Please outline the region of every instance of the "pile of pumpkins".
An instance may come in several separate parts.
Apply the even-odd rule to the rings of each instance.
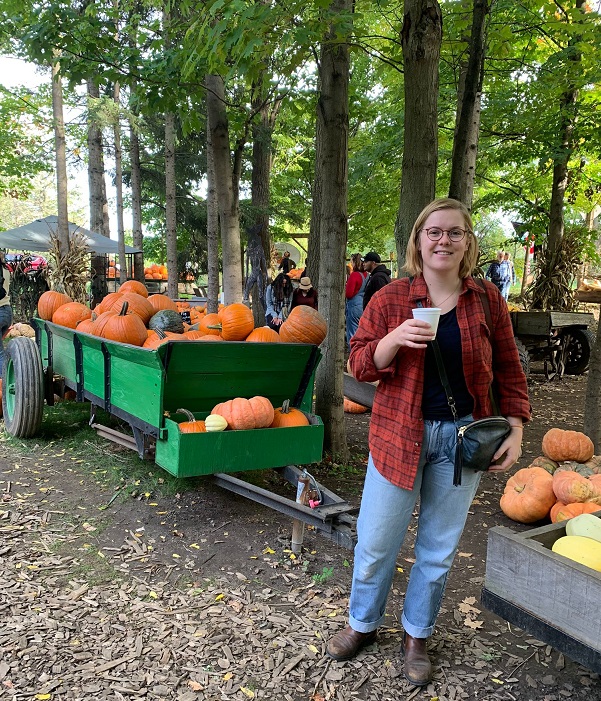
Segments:
[[[145,279],[154,280],[168,280],[168,271],[166,266],[155,264],[152,265],[144,268]]]
[[[205,420],[196,419],[192,413],[186,409],[178,409],[176,413],[181,413],[185,415],[187,420],[178,424],[180,433],[198,433],[223,431],[227,429],[234,430],[252,430],[256,429],[305,426],[309,425],[309,421],[303,412],[290,406],[289,400],[284,401],[282,407],[275,409],[268,398],[260,396],[256,396],[249,399],[238,397],[216,405]]]
[[[542,443],[542,456],[537,457],[528,467],[520,469],[508,479],[499,504],[505,515],[515,521],[528,524],[548,518],[554,523],[570,519],[581,514],[590,514],[601,510],[601,456],[594,455],[594,447],[590,438],[582,432],[552,428],[544,435]]]
[[[266,343],[304,343],[318,345],[322,343],[327,333],[326,321],[317,311],[305,305],[294,308],[280,328],[279,334],[268,327],[255,328],[252,311],[245,305],[236,303],[224,306],[215,314],[198,314],[199,321],[190,325],[185,325],[176,303],[163,294],[148,295],[146,285],[134,280],[123,283],[118,292],[109,293],[93,311],[81,303],[72,301],[67,295],[54,291],[48,291],[42,294],[38,302],[38,315],[42,319],[83,332],[111,340],[152,350],[168,341],[241,341]]]

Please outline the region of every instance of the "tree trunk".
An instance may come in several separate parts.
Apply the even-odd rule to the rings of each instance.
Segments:
[[[88,103],[88,118],[87,130],[88,152],[88,171],[89,193],[90,227],[91,231],[110,237],[108,218],[108,206],[104,173],[104,164],[102,138],[102,133],[95,123],[91,109],[93,100],[99,98],[99,90],[97,84],[90,77],[87,81]],[[92,255],[91,260],[92,275],[91,286],[91,302],[94,307],[105,297],[109,290],[106,280],[106,260],[105,256]]]
[[[308,245],[307,268],[307,273],[316,289],[319,291],[320,285],[319,275],[320,265],[320,225],[322,201],[322,189],[323,177],[322,173],[323,155],[323,150],[322,121],[318,118],[316,122],[315,151],[315,170],[312,188],[312,205]],[[321,92],[321,86],[318,91]]]
[[[219,219],[217,194],[215,184],[214,150],[210,131],[207,127],[207,272],[208,276],[207,289],[207,313],[217,313],[219,300]]]
[[[475,178],[480,122],[481,101],[487,29],[487,19],[490,13],[490,6],[487,0],[474,0],[468,60],[461,73],[459,96],[454,139],[449,197],[462,201],[471,211]]]
[[[92,115],[93,111],[91,107],[94,99],[99,99],[99,89],[94,79],[90,78],[87,80],[88,104],[89,109],[87,134],[88,146],[88,169],[89,191],[90,227],[92,231],[110,237],[110,233],[106,187],[104,175],[104,162],[102,136],[102,131],[97,125]]]
[[[316,397],[316,411],[323,419],[325,430],[324,446],[336,459],[347,460],[349,453],[346,437],[343,407],[343,381],[345,325],[344,307],[345,263],[348,228],[348,151],[349,105],[348,97],[350,62],[348,44],[335,42],[335,30],[332,25],[322,46],[320,66],[321,89],[317,106],[317,121],[321,123],[321,161],[322,189],[320,233],[319,310],[328,323],[328,334],[322,346],[323,359],[317,370]],[[353,10],[353,0],[333,0],[329,8],[332,13],[347,13]]]
[[[133,118],[130,122],[130,155],[131,177],[131,193],[132,227],[133,245],[137,250],[143,251],[142,208],[140,153],[140,143]],[[143,253],[134,254],[134,269],[133,278],[143,283],[145,279],[144,270],[144,258]],[[136,86],[134,82],[130,91],[134,94]],[[136,113],[135,107],[133,112]]]
[[[166,200],[166,242],[168,278],[167,293],[172,300],[178,298],[178,269],[177,262],[176,197],[175,156],[176,137],[175,114],[168,111],[165,115],[165,178]]]
[[[565,193],[568,185],[569,175],[568,167],[570,158],[574,150],[574,131],[576,118],[578,91],[572,84],[562,95],[560,99],[560,121],[559,128],[560,142],[557,146],[554,162],[552,188],[549,216],[549,228],[547,244],[550,256],[558,253],[561,247],[564,233],[564,209]],[[581,62],[581,53],[576,47],[581,38],[573,35],[569,43],[571,50],[569,56],[568,67],[571,61],[574,66],[567,68],[574,77],[577,71],[576,64]],[[579,10],[585,3],[585,0],[576,0],[576,6]],[[573,78],[569,81],[573,83]]]
[[[123,182],[120,114],[119,104],[120,88],[119,83],[115,83],[114,88],[114,98],[117,108],[117,117],[114,126],[115,169],[116,203],[117,226],[120,270],[120,282],[123,283],[127,280],[127,262],[125,252],[124,211],[123,210]]]
[[[225,95],[223,79],[217,75],[208,75],[205,80],[207,91],[208,126],[213,149],[215,180],[215,187],[217,195],[221,230],[224,304],[242,303],[242,264],[239,221],[238,199],[233,190],[232,167],[229,138],[229,128],[225,105]]]
[[[62,84],[60,70],[60,63],[57,59],[52,66],[52,101],[54,126],[57,190],[57,214],[58,218],[57,235],[61,255],[65,254],[69,248],[69,240],[67,190],[66,145],[63,109]]]
[[[399,269],[404,262],[407,243],[414,223],[422,209],[435,198],[438,154],[438,117],[437,112],[439,77],[439,61],[442,36],[442,19],[440,7],[436,0],[406,0],[403,27],[401,33],[404,69],[404,140],[400,200],[395,226],[395,236]]]
[[[595,454],[601,453],[601,322],[597,327],[596,341],[590,357],[585,402],[584,421],[583,430],[586,435],[590,437],[593,442],[595,449]]]
[[[266,263],[270,260],[271,242],[269,227],[270,185],[270,177],[272,158],[272,134],[281,102],[269,103],[266,97],[265,91],[255,87],[254,98],[252,104],[252,112],[258,114],[258,121],[253,122],[252,133],[253,145],[252,149],[251,204],[254,227],[260,230],[260,236]],[[256,326],[264,326],[265,318],[262,295],[255,283],[251,291],[253,313]],[[266,284],[268,272],[268,263],[261,271],[264,288]]]

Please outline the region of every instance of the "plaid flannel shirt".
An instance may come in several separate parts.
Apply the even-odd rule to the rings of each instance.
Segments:
[[[409,278],[397,279],[377,292],[362,315],[357,332],[351,340],[350,367],[356,380],[368,382],[379,381],[372,410],[369,438],[369,446],[375,466],[383,477],[399,487],[411,489],[415,480],[422,444],[424,426],[421,406],[423,390],[425,350],[401,347],[388,367],[378,370],[372,358],[380,340],[412,315],[418,299],[426,307],[427,288],[424,278],[418,275],[410,285]],[[473,418],[478,419],[494,414],[488,393],[494,375],[500,414],[520,418],[527,422],[531,416],[525,376],[520,363],[508,309],[498,289],[491,283],[485,282],[492,317],[493,333],[491,337],[480,295],[485,293],[477,283],[469,276],[464,281],[457,305],[457,318],[460,331],[464,373],[467,387],[474,401]]]

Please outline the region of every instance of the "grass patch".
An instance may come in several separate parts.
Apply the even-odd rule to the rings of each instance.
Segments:
[[[27,456],[43,464],[48,461],[64,463],[65,472],[75,472],[90,478],[103,489],[119,490],[116,499],[123,500],[130,497],[141,497],[145,495],[170,496],[196,489],[200,478],[175,478],[151,461],[140,459],[136,452],[100,437],[89,425],[91,405],[87,402],[62,402],[52,407],[45,407],[41,429],[36,437],[30,439],[14,438],[3,430],[0,439],[6,448],[18,455]],[[131,435],[130,426],[99,409],[96,414],[96,422]]]

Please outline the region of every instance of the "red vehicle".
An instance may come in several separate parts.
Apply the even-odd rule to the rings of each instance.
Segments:
[[[18,253],[7,253],[5,256],[6,265],[10,272],[13,273],[20,262],[23,266],[22,270],[25,274],[35,274],[40,272],[48,266],[47,261],[43,256]]]

